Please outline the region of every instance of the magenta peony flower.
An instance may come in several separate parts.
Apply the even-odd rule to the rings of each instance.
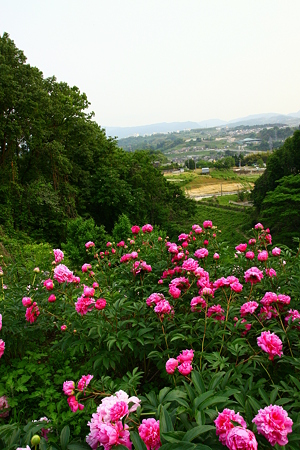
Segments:
[[[148,418],[150,419],[143,419],[142,424],[139,426],[138,431],[141,438],[145,444],[147,448],[147,450],[157,450],[159,449],[161,445],[160,438],[160,434],[159,421],[157,421],[153,418]]]
[[[55,263],[57,263],[61,262],[64,258],[64,253],[59,249],[53,249],[53,251],[55,259]]]
[[[95,243],[91,241],[88,241],[85,245],[86,249],[88,249],[95,246]]]
[[[67,328],[67,326],[66,325],[62,325],[61,327],[61,331],[65,331]]]
[[[119,241],[121,242],[117,243],[117,247],[124,247],[125,246],[125,242],[123,241]]]
[[[82,297],[78,298],[76,303],[75,304],[75,308],[77,312],[81,315],[86,315],[87,313],[88,312],[93,310],[95,302],[92,298],[88,297]]]
[[[74,395],[75,391],[75,382],[73,381],[65,381],[63,384],[63,391],[65,395],[69,396]]]
[[[202,248],[197,250],[196,250],[194,254],[194,256],[200,259],[201,257],[201,259],[207,257],[209,252],[208,251],[206,248]]]
[[[253,267],[249,269],[244,273],[245,282],[250,282],[251,284],[255,284],[259,282],[260,282],[263,277],[263,272],[261,271],[256,267]]]
[[[236,250],[240,252],[245,252],[247,247],[247,243],[242,243],[235,247]]]
[[[273,360],[275,355],[279,355],[277,356],[281,357],[283,353],[282,350],[282,342],[278,336],[274,333],[270,333],[270,331],[265,331],[267,332],[262,332],[260,336],[257,338],[257,342],[258,346],[262,348],[262,350],[269,354],[269,360]]]
[[[83,410],[84,409],[84,405],[77,402],[76,398],[73,394],[72,396],[68,397],[67,401],[68,401],[69,406],[72,412],[76,412],[79,408],[79,410]]]
[[[164,295],[162,294],[157,293],[153,293],[147,298],[146,302],[147,306],[151,306],[152,304],[156,304],[155,305],[161,301],[161,300],[165,300]]]
[[[190,349],[191,350],[186,349],[181,352],[179,356],[177,356],[177,361],[180,363],[188,362],[191,363],[193,359],[194,355],[194,350]]]
[[[277,275],[276,271],[272,268],[266,268],[265,271],[267,276],[271,278],[274,277],[278,276]]]
[[[272,255],[275,256],[280,256],[281,252],[281,249],[277,247],[274,247],[273,251],[272,249]]]
[[[32,302],[32,299],[29,297],[24,297],[23,296],[22,301],[23,306],[27,308],[27,307],[31,306]]]
[[[230,285],[230,286],[233,291],[238,293],[242,291],[243,287],[244,286],[240,283],[238,282],[240,281],[237,281],[231,284]]]
[[[288,312],[288,314],[285,318],[285,321],[288,322],[290,318],[291,316],[292,318],[292,322],[294,322],[296,320],[300,320],[300,313],[296,310],[292,310],[291,308]]]
[[[170,357],[166,363],[166,370],[168,374],[172,374],[174,373],[176,368],[178,367],[178,363],[177,359],[171,358]]]
[[[178,370],[182,375],[187,376],[193,369],[190,363],[191,362],[183,362],[182,364],[178,366]]]
[[[218,253],[214,253],[213,258],[214,260],[218,260],[220,257]]]
[[[82,270],[83,273],[88,272],[88,270],[92,268],[91,264],[85,263],[84,265],[83,263]]]
[[[223,321],[225,320],[224,309],[218,304],[219,305],[214,305],[209,308],[208,311],[207,316],[210,317],[213,315],[214,320]]]
[[[70,271],[65,265],[61,264],[59,264],[54,270],[54,279],[55,279],[60,283],[69,282],[73,282],[73,276],[74,278],[73,272]]]
[[[31,322],[29,323],[34,323],[37,319],[37,318],[40,314],[40,312],[36,302],[34,302],[31,306],[26,309],[25,317],[27,321]]]
[[[228,434],[235,426],[232,421],[239,423],[245,430],[247,426],[245,421],[242,416],[234,411],[226,408],[222,413],[219,413],[217,418],[214,422],[216,426],[216,433],[219,437],[219,441],[224,445],[226,445],[226,441]]]
[[[170,313],[172,309],[171,306],[167,300],[160,300],[162,301],[158,302],[154,308],[154,312],[158,314],[159,315],[169,314]]]
[[[276,294],[272,292],[266,292],[264,296],[261,300],[260,303],[261,303],[265,306],[269,306],[270,305],[277,302],[277,294]]]
[[[290,304],[291,299],[290,296],[282,294],[278,294],[277,299],[278,303],[287,305]]]
[[[83,375],[79,381],[77,386],[79,391],[83,391],[89,384],[92,379],[93,379],[93,375]]]
[[[51,302],[49,303],[54,302],[56,301],[56,296],[53,294],[51,294],[48,298],[48,302]]]
[[[263,230],[264,228],[264,227],[261,223],[257,223],[254,228],[256,229],[260,229]]]
[[[151,224],[147,224],[142,227],[142,232],[145,233],[149,233],[153,231],[153,226]]]
[[[193,297],[190,304],[192,313],[193,312],[199,312],[207,306],[206,302],[202,297],[198,296],[197,297]]]
[[[131,230],[133,234],[138,234],[140,230],[140,227],[136,225],[132,226]]]
[[[226,441],[226,445],[229,450],[257,450],[258,446],[254,433],[250,430],[237,426],[232,428],[227,435]]]
[[[200,226],[194,229],[195,234],[201,234],[203,230],[202,229]]]
[[[98,288],[99,286],[100,285],[96,282],[94,282],[92,286],[94,289]]]
[[[250,245],[255,245],[256,243],[256,239],[253,238],[249,240],[248,243]]]
[[[266,261],[268,258],[268,252],[265,250],[261,251],[258,254],[257,259],[260,261]]]
[[[252,422],[256,424],[258,433],[263,435],[273,447],[276,444],[283,446],[288,443],[287,434],[292,433],[292,428],[293,422],[288,416],[288,414],[281,406],[271,405],[259,410],[258,413],[252,421]]]
[[[203,222],[203,227],[206,228],[212,228],[213,225],[212,222],[213,221],[207,220]]]
[[[0,332],[2,328],[2,314],[0,314]]]
[[[0,397],[0,418],[4,418],[8,416],[9,414],[9,405],[7,397],[5,395]]]
[[[5,343],[1,338],[0,340],[0,358],[3,356],[5,348]]]
[[[128,415],[128,406],[126,402],[122,401],[115,403],[111,409],[110,408],[110,413],[111,421],[115,422],[122,419],[124,416]]]
[[[97,300],[95,304],[95,308],[98,310],[102,310],[106,307],[106,303],[107,303],[105,299],[104,298],[101,298],[97,299]]]
[[[248,251],[247,253],[246,251],[245,257],[250,260],[253,260],[255,257],[255,255],[253,251]]]
[[[83,296],[89,297],[93,297],[95,294],[95,289],[93,288],[87,287],[89,286],[84,285],[84,289]]]
[[[45,286],[47,290],[53,290],[54,286],[53,281],[52,279],[48,279],[44,281],[44,288]]]
[[[184,270],[188,271],[193,272],[197,269],[199,265],[198,261],[197,261],[192,258],[189,258],[183,262],[182,267]]]
[[[253,314],[258,307],[259,306],[257,302],[253,301],[250,301],[243,304],[240,309],[241,317],[245,317],[248,314]]]

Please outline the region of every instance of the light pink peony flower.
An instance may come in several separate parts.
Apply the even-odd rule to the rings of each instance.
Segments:
[[[209,317],[213,316],[214,319],[219,321],[223,321],[225,320],[224,309],[218,304],[219,305],[214,305],[209,308],[208,311],[207,316]]]
[[[173,358],[169,358],[167,362],[166,363],[166,370],[168,374],[172,374],[174,373],[176,368],[178,367],[178,363],[177,359]]]
[[[153,226],[151,224],[147,224],[142,227],[142,232],[145,233],[149,233],[153,231]]]
[[[44,281],[44,288],[45,286],[47,290],[53,290],[54,286],[53,281],[52,279],[48,279]]]
[[[255,284],[261,281],[263,277],[263,272],[261,271],[256,267],[253,267],[249,269],[244,273],[245,282],[250,282],[251,284]]]
[[[269,354],[269,360],[273,360],[275,355],[279,355],[277,356],[281,357],[283,353],[282,350],[282,342],[278,336],[274,333],[270,333],[270,331],[265,331],[267,332],[262,332],[260,336],[257,338],[257,342],[258,346],[262,348],[262,350]]]
[[[262,409],[260,409],[255,417],[252,422],[256,424],[258,433],[263,435],[273,447],[276,444],[283,446],[288,443],[287,435],[292,432],[293,421],[288,417],[288,413],[280,406],[275,406],[270,405]]]
[[[55,259],[55,263],[57,263],[61,262],[64,258],[64,253],[59,249],[53,249],[53,251]]]
[[[217,418],[214,422],[216,426],[216,433],[219,437],[219,441],[224,445],[226,445],[226,441],[228,434],[235,426],[233,423],[233,421],[240,424],[242,428],[246,428],[247,426],[246,422],[241,415],[233,410],[225,408],[221,413],[219,413]]]
[[[85,245],[86,249],[88,249],[95,246],[95,243],[91,241],[88,241]]]
[[[130,441],[130,435],[128,429],[128,427],[125,423],[124,428],[121,421],[119,421],[114,424],[101,422],[101,418],[97,414],[93,414],[92,422],[88,422],[91,431],[87,437],[86,442],[90,445],[93,450],[96,450],[99,446],[103,446],[104,450],[109,450],[115,445],[122,445],[126,447],[130,450],[132,449],[132,444]]]
[[[69,396],[74,395],[75,391],[75,382],[71,380],[72,381],[65,381],[63,384],[63,391],[65,395]]]
[[[95,304],[95,308],[98,310],[102,310],[106,307],[106,303],[107,303],[105,299],[104,298],[101,298],[97,299],[97,300]]]
[[[265,250],[261,251],[260,251],[257,256],[257,259],[260,261],[266,261],[268,258],[268,252]]]
[[[40,312],[36,302],[34,302],[31,306],[26,309],[25,317],[27,321],[31,322],[29,323],[34,323],[37,319],[37,318],[40,314]]]
[[[258,446],[254,433],[250,430],[237,426],[232,428],[227,435],[226,441],[226,445],[229,450],[257,450]]]
[[[203,222],[203,227],[206,228],[212,228],[213,225],[212,222],[213,221],[207,220]]]
[[[5,395],[0,397],[0,418],[4,418],[8,416],[9,414],[9,405],[7,397]]]
[[[275,256],[280,256],[281,252],[281,249],[277,247],[274,247],[272,251],[272,255]]]
[[[23,296],[22,301],[23,306],[27,308],[27,307],[31,306],[32,302],[32,299],[29,297],[24,297]]]
[[[161,447],[160,434],[159,421],[157,421],[153,418],[148,418],[150,419],[143,419],[142,424],[139,426],[138,431],[141,438],[145,444],[147,448],[147,450],[157,450]]]
[[[84,405],[79,403],[74,395],[68,397],[67,401],[72,412],[76,412],[79,408],[79,410],[83,410],[84,409]]]
[[[187,240],[189,239],[189,235],[185,233],[181,233],[178,237],[178,240],[181,241]]]
[[[24,448],[21,448],[19,447],[15,450],[31,450],[31,449],[28,445]]]
[[[203,230],[202,229],[200,226],[194,229],[195,234],[201,234]]]
[[[140,230],[140,227],[136,225],[132,226],[131,230],[133,234],[138,234]]]
[[[79,391],[83,391],[89,384],[92,379],[93,379],[93,375],[83,375],[79,381],[77,386]]]
[[[200,259],[207,257],[209,252],[208,251],[206,248],[202,248],[197,250],[196,250],[194,254],[194,256]]]
[[[240,252],[245,252],[247,248],[247,243],[243,243],[239,244],[239,245],[235,247],[235,251],[236,250]]]
[[[178,370],[182,375],[187,376],[193,369],[190,363],[191,362],[183,362],[182,364],[178,366]]]
[[[60,283],[69,282],[73,282],[73,276],[74,278],[73,272],[70,271],[65,265],[61,264],[59,264],[54,270],[54,279]]]
[[[253,314],[258,307],[259,306],[257,302],[253,301],[250,301],[243,304],[240,309],[241,317],[245,317],[248,314]]]
[[[124,416],[128,415],[128,406],[126,402],[122,401],[115,403],[111,409],[110,408],[110,413],[111,421],[114,422],[115,422],[122,419]]]

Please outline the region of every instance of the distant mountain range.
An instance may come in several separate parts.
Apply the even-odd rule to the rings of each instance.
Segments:
[[[247,126],[270,124],[284,124],[292,126],[297,126],[300,122],[300,111],[286,115],[275,113],[268,113],[251,115],[244,117],[231,120],[227,122],[219,119],[211,119],[198,122],[186,121],[188,122],[176,122],[166,123],[166,122],[140,126],[124,127],[104,127],[108,136],[116,137],[120,139],[136,135],[150,135],[156,133],[164,133],[180,131],[188,129],[204,128],[223,127],[234,127],[243,125]]]

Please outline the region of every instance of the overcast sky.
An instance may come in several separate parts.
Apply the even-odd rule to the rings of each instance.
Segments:
[[[198,121],[215,118],[226,120],[257,113],[273,112],[286,114],[300,110],[300,0],[0,0],[0,33],[8,32],[18,48],[23,50],[30,64],[39,68],[46,77],[55,75],[59,81],[64,81],[86,93],[100,126],[131,126],[161,122],[184,121]]]

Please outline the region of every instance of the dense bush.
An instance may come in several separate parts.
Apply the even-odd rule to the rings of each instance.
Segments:
[[[27,273],[24,268],[20,279],[18,261],[2,267],[0,312],[2,316],[0,401],[1,409],[0,448],[15,450],[18,446],[35,445],[37,438],[41,449],[71,449],[90,448],[84,443],[86,434],[92,449],[103,443],[106,448],[131,448],[130,439],[136,449],[151,449],[208,449],[235,448],[255,449],[257,444],[263,449],[285,444],[287,449],[298,449],[300,416],[299,349],[300,313],[296,310],[299,297],[299,251],[296,255],[287,248],[271,248],[272,236],[258,223],[248,244],[239,244],[234,251],[220,241],[219,229],[206,220],[202,227],[196,224],[188,234],[182,233],[177,244],[148,225],[141,230],[134,226],[132,235],[120,242],[108,242],[101,252],[92,241],[86,243],[87,261],[79,272],[71,272],[63,263],[63,253],[56,249],[42,265]]]

